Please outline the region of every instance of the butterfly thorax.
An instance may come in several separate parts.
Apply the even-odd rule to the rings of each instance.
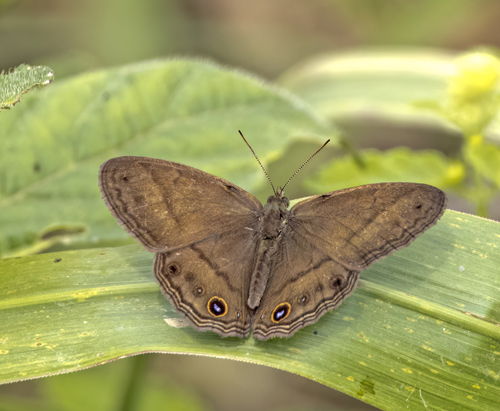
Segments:
[[[261,239],[259,243],[256,255],[253,273],[251,279],[248,301],[248,306],[253,309],[258,306],[263,295],[271,272],[271,265],[279,243],[286,229],[289,213],[288,207],[289,201],[282,193],[278,192],[274,195],[270,196],[259,217],[260,224],[259,231]]]
[[[274,195],[269,197],[267,202],[263,209],[260,219],[261,222],[260,231],[263,240],[270,239],[274,239],[278,237],[284,228],[283,224],[286,220],[289,213],[288,208],[289,204],[289,200],[280,193],[279,192]]]

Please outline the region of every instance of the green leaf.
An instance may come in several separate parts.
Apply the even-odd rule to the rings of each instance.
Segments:
[[[290,69],[280,79],[280,83],[307,101],[325,116],[337,120],[368,115],[388,118],[393,121],[412,122],[450,127],[445,120],[431,112],[413,106],[416,101],[439,101],[445,96],[448,78],[453,72],[454,56],[447,52],[436,50],[408,49],[362,49],[341,53],[330,54],[314,57]]]
[[[0,75],[0,110],[5,109],[9,109],[19,102],[23,94],[34,88],[43,86],[52,82],[54,78],[53,71],[49,67],[41,66],[37,66],[35,67],[23,64],[14,69],[12,72],[6,73],[2,72]]]
[[[319,144],[330,138],[336,141],[335,133],[331,126],[297,98],[252,76],[202,61],[180,60],[163,60],[143,63],[86,74],[60,82],[25,99],[25,103],[0,121],[0,256],[17,255],[46,250],[57,243],[80,248],[131,243],[131,239],[116,223],[101,199],[97,178],[99,166],[109,158],[125,155],[149,156],[184,163],[227,179],[250,191],[264,183],[265,177],[238,133],[241,129],[264,163],[280,158],[290,144],[298,139]],[[47,231],[53,230],[54,226],[65,226],[64,236],[46,238]],[[291,163],[290,175],[299,164]]]
[[[392,123],[425,126],[439,129],[443,131],[459,131],[455,125],[449,121],[442,106],[446,99],[450,80],[456,72],[456,55],[445,50],[413,48],[371,48],[316,56],[296,65],[284,73],[277,82],[302,98],[316,108],[318,112],[338,123],[351,120],[370,119],[386,120]],[[497,114],[486,130],[486,134],[489,139],[498,143],[500,139],[500,114],[497,109]]]
[[[152,255],[136,246],[63,252],[0,260],[0,306],[2,321],[0,332],[0,382],[8,382],[79,370],[124,356],[144,352],[189,353],[240,360],[286,370],[314,380],[384,409],[448,410],[452,409],[497,410],[500,396],[500,328],[499,223],[448,210],[439,223],[412,244],[363,272],[361,285],[339,308],[325,315],[315,324],[304,328],[289,339],[275,339],[264,342],[252,339],[222,338],[215,334],[198,332],[190,327],[180,328],[180,316],[162,296],[151,275]]]
[[[336,159],[326,166],[315,176],[308,181],[307,185],[312,193],[328,192],[348,187],[353,187],[366,184],[385,182],[398,182],[402,181],[424,183],[437,186],[443,189],[452,188],[458,185],[463,179],[465,172],[462,165],[459,161],[450,159],[435,151],[413,151],[407,148],[396,148],[382,152],[375,150],[363,150],[359,159],[351,156]]]

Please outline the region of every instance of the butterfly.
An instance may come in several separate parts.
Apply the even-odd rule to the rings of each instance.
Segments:
[[[445,193],[433,186],[413,183],[380,183],[344,189],[308,198],[289,208],[289,201],[284,194],[284,188],[275,190],[264,205],[253,195],[228,181],[189,166],[154,158],[127,156],[109,159],[100,167],[99,184],[105,203],[119,223],[149,251],[155,253],[153,271],[162,292],[179,312],[184,314],[194,328],[201,331],[213,331],[224,337],[232,336],[244,338],[253,333],[253,337],[262,340],[277,337],[290,337],[298,330],[317,321],[322,315],[338,306],[356,287],[362,270],[384,257],[408,245],[417,237],[437,222],[445,210],[447,199]]]

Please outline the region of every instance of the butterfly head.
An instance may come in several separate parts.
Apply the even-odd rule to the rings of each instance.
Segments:
[[[280,212],[285,213],[289,206],[289,202],[288,198],[284,195],[284,191],[280,189],[276,191],[274,195],[269,197],[267,201],[267,206],[273,209],[279,210]]]

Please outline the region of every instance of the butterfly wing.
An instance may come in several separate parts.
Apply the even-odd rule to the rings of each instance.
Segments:
[[[338,306],[355,288],[361,271],[380,259],[410,244],[414,239],[436,223],[443,213],[446,206],[446,196],[441,190],[424,184],[402,183],[384,183],[351,188],[313,197],[297,204],[291,209],[287,227],[279,246],[266,291],[255,315],[254,336],[264,340],[275,336],[288,337],[304,326],[315,322],[326,312]]]
[[[227,181],[188,166],[156,159],[140,157],[120,157],[109,160],[100,167],[99,184],[106,204],[121,225],[150,251],[155,252],[154,275],[162,291],[179,311],[186,315],[194,327],[200,330],[212,330],[224,336],[234,335],[242,337],[248,335],[252,312],[246,307],[252,264],[259,235],[255,230],[262,204],[252,195]]]
[[[99,174],[99,183],[104,201],[119,223],[151,252],[163,252],[170,248],[187,244],[206,238],[216,233],[232,231],[236,228],[242,229],[248,224],[253,224],[255,213],[262,209],[262,205],[254,196],[231,183],[215,176],[182,164],[152,158],[128,156],[111,159],[101,166]]]

